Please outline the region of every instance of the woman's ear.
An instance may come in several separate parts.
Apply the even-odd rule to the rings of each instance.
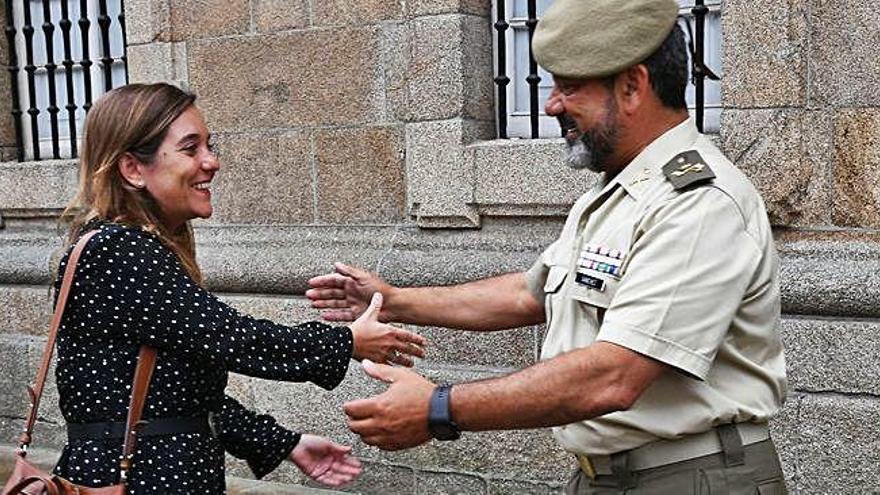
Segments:
[[[130,186],[137,189],[143,189],[145,185],[144,177],[141,173],[141,167],[142,163],[135,156],[127,152],[122,155],[118,162],[118,167],[120,174],[127,183]]]

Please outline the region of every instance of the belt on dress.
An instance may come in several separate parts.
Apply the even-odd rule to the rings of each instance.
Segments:
[[[738,433],[742,446],[753,444],[769,439],[769,429],[766,423],[740,423],[733,425],[721,425],[705,432],[671,440],[658,440],[628,451],[609,455],[593,455],[575,454],[581,469],[588,477],[593,478],[597,475],[612,475],[612,458],[626,454],[629,471],[638,471],[662,466],[718,453],[724,450],[721,436],[721,428],[724,427]]]
[[[194,433],[212,434],[212,429],[207,416],[185,417],[159,418],[142,421],[143,425],[137,428],[137,436],[152,436]],[[93,423],[67,423],[68,440],[84,440],[123,439],[126,422],[97,422]]]

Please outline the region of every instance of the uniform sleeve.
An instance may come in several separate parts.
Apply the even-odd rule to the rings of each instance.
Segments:
[[[703,187],[679,195],[646,215],[637,229],[636,239],[631,248],[623,276],[604,318],[597,339],[618,344],[667,364],[699,378],[704,379],[743,299],[746,290],[760,260],[761,252],[753,238],[747,233],[742,216],[733,200],[722,191],[711,187]]]
[[[279,425],[274,418],[268,415],[261,415],[247,409],[232,397],[225,396],[211,416],[211,424],[215,435],[225,450],[235,457],[245,460],[257,479],[261,478],[274,470],[289,454],[300,440],[300,434],[291,431]]]
[[[549,271],[550,261],[554,252],[561,241],[558,240],[546,248],[529,269],[525,273],[528,289],[537,301],[545,301],[545,293],[544,289]]]
[[[310,381],[326,389],[332,389],[344,378],[353,349],[352,333],[347,327],[335,327],[316,322],[309,322],[290,327],[244,315],[221,301],[193,281],[183,270],[173,253],[150,234],[134,230],[115,230],[111,234],[98,236],[95,248],[90,247],[86,272],[80,283],[96,284],[87,294],[102,294],[79,301],[96,327],[114,329],[133,342],[171,350],[180,355],[189,355],[230,371],[266,379],[290,381]]]

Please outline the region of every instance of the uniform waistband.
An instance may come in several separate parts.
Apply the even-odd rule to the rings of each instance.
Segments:
[[[589,477],[612,474],[612,458],[626,454],[628,468],[633,471],[638,471],[662,466],[722,452],[723,448],[717,427],[713,429],[702,433],[687,436],[673,440],[659,440],[631,450],[611,455],[589,455],[577,454],[577,458],[581,468]],[[739,423],[734,425],[743,446],[760,442],[769,439],[769,429],[766,423]]]

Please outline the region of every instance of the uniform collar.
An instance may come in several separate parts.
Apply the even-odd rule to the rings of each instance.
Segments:
[[[662,167],[677,154],[693,146],[700,135],[692,118],[688,119],[669,130],[660,136],[643,149],[619,174],[606,185],[605,190],[619,183],[623,189],[637,200],[641,198],[644,191],[653,178],[662,176]]]

